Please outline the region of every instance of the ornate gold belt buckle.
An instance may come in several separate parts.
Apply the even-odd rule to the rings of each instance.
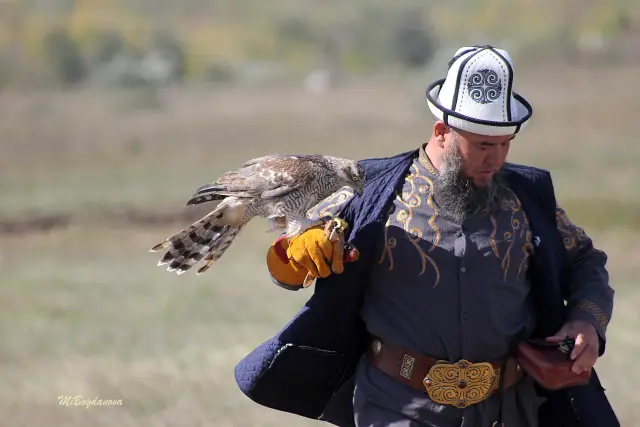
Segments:
[[[457,362],[453,363],[445,361],[438,361],[429,371],[423,382],[425,388],[431,400],[440,404],[453,405],[459,408],[464,408],[482,401],[488,397],[497,384],[497,378],[500,372],[487,362],[473,363],[463,359]]]

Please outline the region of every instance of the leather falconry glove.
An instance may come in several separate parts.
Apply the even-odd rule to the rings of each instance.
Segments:
[[[320,226],[311,228],[300,235],[290,240],[282,238],[275,241],[269,249],[267,256],[267,265],[271,275],[276,280],[287,285],[309,287],[317,277],[328,277],[331,273],[338,274],[344,272],[344,263],[356,261],[359,257],[359,253],[353,245],[344,241],[344,230],[347,224],[338,218],[326,223],[324,227]]]

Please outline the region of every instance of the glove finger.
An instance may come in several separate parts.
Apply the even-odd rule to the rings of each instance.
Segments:
[[[333,272],[340,275],[344,270],[343,258],[344,254],[343,236],[340,236],[337,240],[333,242],[333,254],[331,266]]]
[[[315,241],[315,243],[320,250],[325,261],[330,259],[332,258],[333,250],[332,244],[327,237],[322,239],[319,239]]]
[[[296,256],[292,255],[291,246],[287,251],[288,259],[289,257],[290,262],[297,266],[299,266],[303,269],[306,269],[309,273],[315,277],[319,277],[319,273],[315,263],[313,257],[308,250],[304,251],[296,250]]]
[[[331,259],[331,245],[328,241],[320,241],[316,242],[315,248],[310,253],[313,260],[316,266],[319,277],[326,277],[331,274],[331,270],[328,259]],[[326,250],[326,246],[330,247],[329,248],[329,256],[325,256]]]

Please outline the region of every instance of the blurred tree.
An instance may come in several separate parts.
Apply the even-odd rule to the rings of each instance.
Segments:
[[[152,51],[160,54],[163,59],[169,63],[171,67],[170,78],[171,81],[181,81],[185,78],[186,70],[186,58],[185,49],[181,41],[168,30],[157,30],[153,36],[151,46]]]
[[[126,42],[120,33],[116,30],[111,29],[100,31],[93,49],[94,53],[93,58],[98,64],[104,64],[110,62],[119,54],[124,52],[126,47]]]
[[[176,80],[214,75],[227,79],[231,70],[239,70],[256,59],[292,69],[328,68],[333,69],[347,68],[351,72],[382,70],[388,66],[419,67],[429,62],[441,38],[449,45],[463,43],[500,43],[525,49],[533,45],[543,52],[562,50],[563,45],[574,46],[584,33],[602,33],[603,37],[610,37],[629,27],[640,15],[640,2],[636,0],[555,0],[552,7],[541,7],[537,0],[457,0],[427,3],[422,0],[396,0],[389,2],[362,0],[343,2],[336,0],[279,0],[275,2],[256,0],[184,0],[171,2],[154,0],[0,0],[0,54],[8,58],[9,72],[27,80],[43,70],[42,61],[53,61],[48,52],[43,52],[43,40],[52,28],[66,28],[69,41],[68,57],[86,57],[85,70],[107,63],[115,56],[125,56],[133,61],[143,61],[155,50],[176,64]],[[83,74],[79,60],[73,73],[69,70],[67,76]],[[156,55],[149,63],[160,68],[161,59]],[[157,28],[168,29],[161,36],[153,31]],[[620,10],[623,5],[628,10],[626,19]],[[58,34],[56,43],[60,46],[62,35]]]
[[[410,8],[402,13],[394,26],[390,42],[390,53],[393,58],[409,68],[422,67],[426,65],[432,58],[437,48],[435,39],[430,32],[423,16],[422,10],[418,8]]]
[[[84,58],[66,29],[62,28],[55,28],[45,38],[43,43],[47,58],[54,74],[61,83],[66,84],[77,84],[83,82],[87,76],[87,69]]]
[[[275,26],[276,35],[281,41],[290,43],[292,42],[305,44],[309,45],[315,43],[317,38],[316,33],[310,21],[303,16],[292,15],[281,18],[276,21]]]
[[[22,32],[23,20],[24,11],[17,2],[0,2],[0,21],[3,31],[3,40],[6,36],[8,48],[3,52],[0,73],[2,73],[3,86],[8,83],[12,75],[20,75],[24,67],[20,36]]]

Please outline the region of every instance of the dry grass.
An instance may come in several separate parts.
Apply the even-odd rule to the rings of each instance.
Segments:
[[[253,224],[214,268],[203,276],[173,276],[154,266],[158,257],[146,252],[150,246],[176,229],[177,225],[136,227],[111,223],[96,214],[102,210],[132,207],[152,212],[179,208],[194,188],[246,158],[278,151],[337,153],[358,158],[387,155],[419,145],[429,128],[427,109],[421,101],[425,78],[397,81],[365,81],[325,96],[308,96],[298,89],[280,88],[211,90],[204,87],[161,92],[158,106],[135,93],[4,93],[0,99],[0,217],[11,218],[33,211],[82,213],[84,222],[48,232],[0,237],[0,323],[3,339],[0,351],[0,426],[241,426],[312,425],[316,423],[261,408],[247,400],[234,385],[233,366],[241,357],[280,328],[305,300],[306,294],[285,292],[268,282],[263,253],[273,236],[264,232],[265,222]],[[639,110],[637,69],[587,71],[539,69],[521,77],[520,89],[536,106],[535,122],[513,144],[512,159],[549,167],[554,174],[560,200],[572,218],[583,225],[609,255],[612,281],[617,290],[616,308],[610,329],[608,353],[598,363],[606,389],[625,426],[638,425],[640,396],[636,386],[640,371],[637,366],[640,293],[635,285],[640,257],[638,221],[640,147],[635,141],[635,112]],[[123,407],[59,407],[58,395],[81,395],[86,398],[123,399]],[[551,71],[559,80],[549,81]]]

